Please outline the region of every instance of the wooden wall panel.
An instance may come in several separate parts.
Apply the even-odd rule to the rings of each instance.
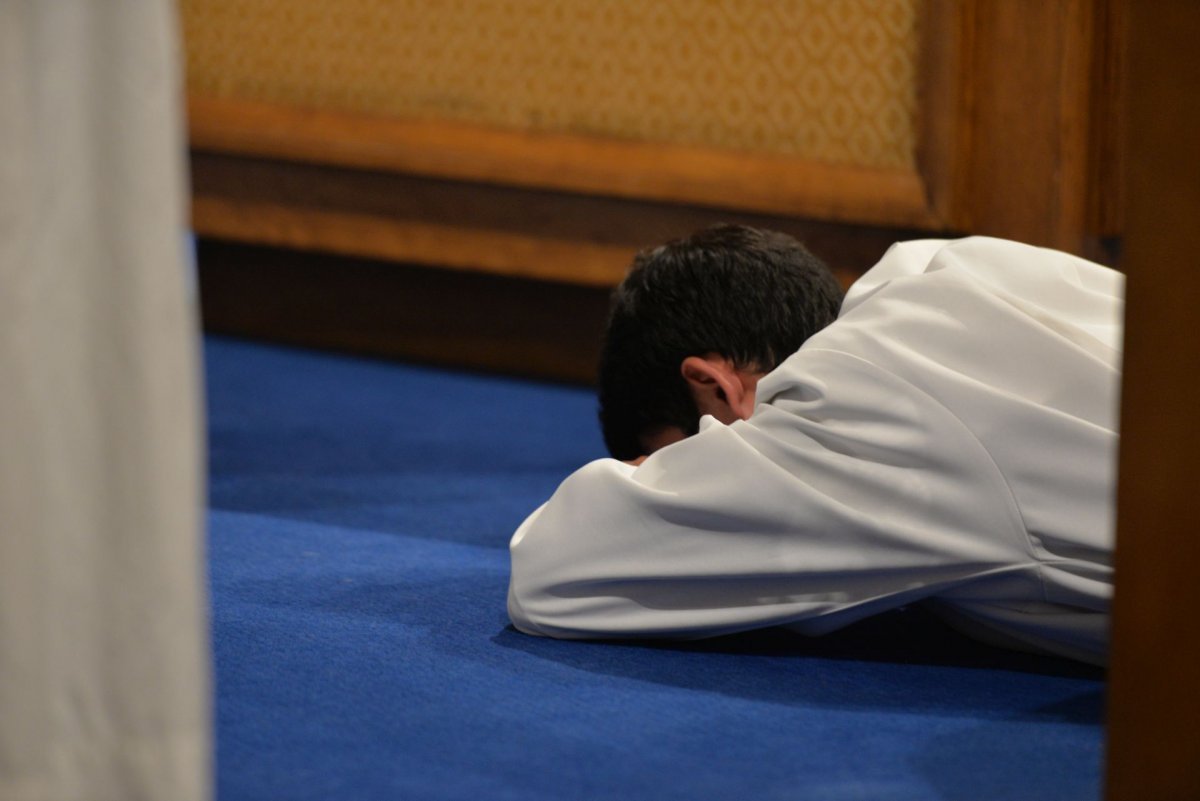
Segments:
[[[778,226],[778,221],[814,221],[945,235],[960,232],[996,235],[1106,258],[1092,243],[1117,232],[1113,123],[1117,109],[1115,0],[926,0],[920,15],[919,141],[912,168],[883,168],[701,146],[485,126],[460,121],[407,119],[280,105],[223,96],[194,95],[189,104],[195,179],[194,226],[205,236],[364,256],[601,285],[619,280],[630,242],[556,231],[555,205],[573,214],[599,198],[625,202],[630,213],[612,212],[619,203],[606,203],[603,217],[636,217],[650,207],[661,216],[669,206],[718,209],[720,216],[751,215]],[[405,185],[425,191],[437,181],[465,212],[456,221],[453,205],[433,203],[446,213],[416,221],[411,215],[389,218],[385,203],[366,213],[360,207],[382,189],[405,192]],[[295,195],[255,196],[231,187],[230,171],[240,169],[273,187],[307,185]],[[500,203],[482,216],[524,215],[536,224],[518,233],[476,224],[475,214],[486,205]],[[320,171],[326,190],[311,182]]]
[[[1117,122],[1116,109],[1094,90],[1119,52],[1109,42],[1120,31],[1110,24],[1105,0],[1065,0],[1049,3],[1038,0],[930,0],[926,16],[920,160],[934,214],[943,225],[975,233],[1004,237],[1079,253],[1092,253],[1088,240],[1099,234],[1092,196],[1113,193],[1116,175],[1106,168],[1113,155],[1111,147],[1100,146]]]
[[[1099,237],[1120,233],[1113,185],[1118,139],[1112,132],[1117,110],[1120,0],[923,0],[918,17],[919,57],[916,68],[917,146],[907,167],[836,163],[802,155],[590,134],[575,129],[485,125],[462,119],[418,118],[280,103],[230,90],[211,74],[189,100],[193,177],[193,226],[203,239],[341,257],[346,265],[365,263],[426,266],[598,288],[619,282],[636,250],[717,222],[739,222],[793,232],[851,281],[898,239],[980,233],[1050,245],[1110,262],[1113,254],[1095,246]],[[222,291],[238,292],[233,272],[223,272]],[[230,3],[230,14],[250,13]]]
[[[780,155],[826,164],[882,168],[912,168],[916,36],[921,0],[592,0],[499,0],[464,2],[410,0],[180,0],[191,94],[394,120],[468,123],[480,128],[698,147],[716,151]]]

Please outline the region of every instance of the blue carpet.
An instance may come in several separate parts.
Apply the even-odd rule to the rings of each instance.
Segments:
[[[920,799],[1096,799],[1101,771],[1103,675],[1072,663],[1002,652],[963,639],[917,608],[890,614],[813,641],[776,630],[683,645],[564,643],[524,636],[507,626],[507,539],[516,526],[574,468],[602,453],[591,396],[584,390],[298,351],[214,338],[206,342],[210,447],[210,556],[216,674],[218,799],[379,799]]]

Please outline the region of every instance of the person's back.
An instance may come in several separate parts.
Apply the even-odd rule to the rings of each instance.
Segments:
[[[919,242],[896,246],[848,294],[840,318],[757,383],[757,407],[749,419],[725,426],[707,417],[699,434],[655,453],[638,469],[604,459],[577,472],[514,536],[510,615],[521,630],[557,636],[703,636],[781,623],[815,635],[885,609],[928,598],[977,636],[1094,662],[1103,661],[1111,585],[1112,503],[1123,282],[1116,273],[1064,254],[980,237],[953,243]]]

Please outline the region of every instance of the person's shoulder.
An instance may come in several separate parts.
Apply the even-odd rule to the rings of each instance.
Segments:
[[[857,306],[879,290],[898,279],[919,275],[925,272],[937,254],[953,241],[938,238],[898,242],[892,245],[876,265],[871,268],[852,284],[845,297],[841,310],[842,314]]]
[[[918,240],[894,244],[878,263],[853,284],[841,309],[842,317],[884,291],[928,283],[958,283],[984,293],[1054,303],[1077,304],[1081,296],[1093,303],[1110,307],[1123,301],[1124,278],[1119,272],[1066,252],[993,237],[974,236],[955,240]]]
[[[1075,289],[1119,296],[1124,288],[1124,277],[1117,271],[1063,251],[993,237],[975,236],[950,242],[934,254],[925,271],[954,270],[968,273],[977,279],[1003,287],[1009,285],[1018,287],[1030,281],[1042,287],[1056,284]]]

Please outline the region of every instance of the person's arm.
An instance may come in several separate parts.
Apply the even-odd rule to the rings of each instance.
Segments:
[[[530,516],[513,537],[509,613],[517,628],[529,633],[560,637],[697,637],[784,623],[819,633],[990,573],[1020,569],[1027,564],[1027,538],[1011,495],[988,455],[952,414],[899,379],[851,356],[829,351],[804,350],[764,385],[766,402],[750,420],[726,427],[707,417],[700,434],[657,452],[637,468],[607,458],[591,463],[568,478],[547,504]],[[801,375],[836,375],[837,389],[806,379]]]

